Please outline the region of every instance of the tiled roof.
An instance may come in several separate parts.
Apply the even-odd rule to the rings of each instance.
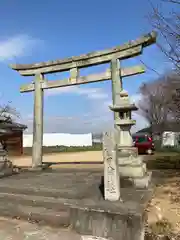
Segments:
[[[180,122],[167,122],[169,123],[156,125],[152,127],[149,127],[142,129],[135,134],[139,133],[137,134],[142,133],[149,133],[154,132],[152,133],[158,134],[165,131],[178,132],[180,132]]]
[[[24,130],[28,127],[26,125],[14,122],[8,121],[3,121],[1,118],[0,120],[0,130],[6,130],[4,129],[9,130],[7,129],[12,130]]]

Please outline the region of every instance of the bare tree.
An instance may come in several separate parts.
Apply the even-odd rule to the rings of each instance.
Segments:
[[[152,14],[150,14],[150,20],[153,27],[159,34],[160,38],[159,37],[159,41],[157,44],[161,50],[165,55],[172,63],[174,66],[176,70],[180,71],[180,0],[162,0],[162,4],[160,8],[155,6],[150,2],[152,7]],[[162,8],[164,7],[167,8],[166,11]]]
[[[163,127],[163,125],[167,122],[168,114],[169,109],[168,109],[165,95],[166,95],[164,83],[161,79],[157,79],[159,80],[150,83],[144,84],[140,87],[140,93],[142,97],[138,104],[139,109],[139,113],[147,120],[151,127],[158,127],[160,132],[164,130],[159,128],[164,128]]]
[[[171,120],[178,122],[180,121],[180,77],[179,73],[175,72],[167,74],[164,78],[165,78],[165,83],[164,85],[166,98],[167,100],[167,105],[170,115],[169,113],[169,118],[170,116]]]
[[[160,132],[164,131],[165,126],[172,122],[179,122],[180,120],[180,75],[176,72],[172,72],[174,73],[169,73],[162,76],[155,81],[144,84],[140,87],[140,93],[142,97],[138,104],[139,108],[139,113],[149,122],[150,126],[156,128]]]
[[[0,105],[0,119],[1,117],[3,121],[6,122],[10,122],[14,119],[12,118],[15,118],[19,117],[19,114],[16,109],[11,106],[11,102],[10,102],[7,104]]]

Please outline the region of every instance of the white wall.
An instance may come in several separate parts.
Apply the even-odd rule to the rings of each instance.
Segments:
[[[79,134],[53,133],[45,133],[43,136],[43,146],[92,146],[92,135],[91,133],[85,134]],[[31,134],[23,134],[23,147],[32,147],[33,139],[33,135]]]
[[[162,137],[162,146],[176,146],[180,143],[179,142],[180,133],[176,132],[172,132],[168,131],[170,132],[163,132]]]

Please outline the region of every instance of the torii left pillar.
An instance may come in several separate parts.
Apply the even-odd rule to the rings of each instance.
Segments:
[[[42,167],[42,163],[43,149],[42,150],[43,144],[43,101],[44,101],[43,96],[42,81],[43,83],[43,75],[41,74],[39,74],[35,76],[34,84],[35,88],[34,93],[34,110],[33,129],[33,140],[32,159],[32,168],[35,169],[40,168]]]

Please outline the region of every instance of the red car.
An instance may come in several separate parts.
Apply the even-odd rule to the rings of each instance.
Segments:
[[[148,134],[144,134],[140,133],[142,134],[137,134],[133,135],[133,138],[134,146],[138,148],[138,152],[142,154],[149,154],[149,155],[154,153],[155,149],[154,143],[152,137]]]

